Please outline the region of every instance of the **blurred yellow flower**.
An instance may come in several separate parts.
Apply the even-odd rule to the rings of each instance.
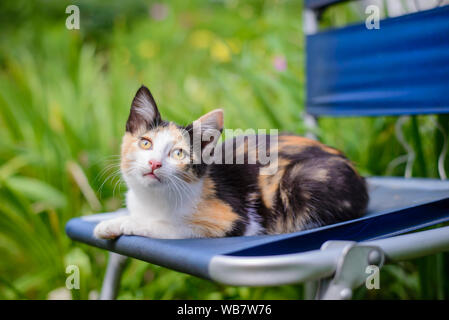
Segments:
[[[229,62],[231,59],[231,51],[228,45],[227,45],[223,42],[219,40],[215,40],[210,49],[210,53],[213,59],[219,62]]]
[[[195,30],[190,36],[190,42],[194,47],[199,48],[208,48],[211,44],[214,37],[214,35],[211,31],[205,30]]]
[[[144,40],[139,43],[138,48],[138,53],[142,58],[146,58],[149,59],[153,57],[158,53],[159,49],[159,48],[158,44],[153,42],[153,41],[148,40]]]

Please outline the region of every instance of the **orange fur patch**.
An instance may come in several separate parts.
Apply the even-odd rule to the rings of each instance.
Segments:
[[[129,153],[135,152],[137,147],[136,147],[135,143],[138,139],[130,133],[126,132],[122,139],[121,152],[121,169],[124,171],[128,170],[130,166],[129,161],[126,156]]]
[[[273,175],[260,175],[258,179],[259,187],[261,191],[262,200],[265,206],[270,209],[273,207],[273,202],[281,180],[284,174],[286,166],[290,164],[289,160],[280,157],[278,160],[278,171]],[[301,152],[304,147],[311,146],[316,146],[331,154],[336,154],[341,155],[340,151],[322,144],[320,142],[310,139],[298,136],[279,136],[278,147],[278,152],[286,152],[297,153]],[[324,172],[319,171],[317,174],[316,179],[325,180],[327,177]],[[298,163],[292,170],[292,174],[297,175],[302,166]]]
[[[259,175],[258,179],[259,187],[260,188],[262,201],[267,208],[272,208],[275,195],[285,171],[286,166],[291,162],[286,159],[280,157],[277,162],[278,168],[277,172],[273,175]]]
[[[300,212],[291,212],[290,207],[291,209],[291,205],[289,202],[291,198],[290,191],[281,185],[280,186],[280,198],[287,213],[285,216],[278,216],[276,219],[274,224],[268,226],[267,231],[268,234],[277,234],[293,232],[303,229],[309,219],[310,221],[310,210],[307,206],[303,207]]]
[[[211,199],[209,200],[204,200],[197,206],[197,211],[189,220],[190,224],[192,224],[199,234],[205,237],[221,237],[231,230],[235,222],[240,218],[238,214],[235,213],[229,205],[218,199]]]
[[[211,178],[209,177],[205,177],[203,181],[203,188],[202,198],[207,200],[215,197],[215,185]]]
[[[299,136],[279,136],[279,151],[286,151],[290,150],[290,152],[300,152],[302,148],[310,146],[315,146],[320,148],[326,152],[337,155],[339,155],[342,153],[340,151],[331,147],[325,145],[315,140]]]
[[[235,222],[240,218],[238,214],[236,214],[228,204],[216,198],[215,191],[215,187],[213,181],[209,178],[205,178],[203,185],[203,191],[202,198],[199,204],[198,204],[196,213],[191,216],[188,221],[196,230],[201,235],[205,237],[221,237],[231,230]]]

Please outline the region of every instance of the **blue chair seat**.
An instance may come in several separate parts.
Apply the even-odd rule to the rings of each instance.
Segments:
[[[93,229],[99,221],[128,213],[125,209],[112,213],[99,214],[71,219],[66,226],[66,231],[70,238],[100,248],[207,279],[211,279],[209,272],[209,266],[213,257],[218,255],[239,256],[271,256],[300,253],[320,248],[323,243],[329,240],[342,240],[361,241],[379,239],[412,231],[443,222],[449,221],[449,181],[444,181],[433,179],[414,179],[373,177],[367,179],[370,193],[370,202],[366,215],[360,218],[314,229],[287,234],[206,239],[181,239],[177,240],[157,239],[134,236],[122,236],[115,240],[104,240],[96,239],[93,235]]]

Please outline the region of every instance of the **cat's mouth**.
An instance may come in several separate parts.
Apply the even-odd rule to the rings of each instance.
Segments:
[[[161,181],[159,177],[155,174],[152,172],[146,172],[148,173],[144,173],[143,176],[145,177],[149,177],[149,178],[158,180],[159,182]]]

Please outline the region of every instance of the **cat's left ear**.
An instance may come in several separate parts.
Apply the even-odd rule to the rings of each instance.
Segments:
[[[152,127],[157,126],[161,121],[161,117],[155,101],[149,89],[142,85],[137,92],[132,102],[131,108],[128,120],[126,126],[126,131],[133,134],[141,130],[148,130]]]
[[[196,123],[200,123],[202,128],[202,131],[211,129],[213,130],[220,131],[220,133],[223,129],[223,118],[224,120],[223,114],[223,110],[221,109],[216,109],[202,116],[197,120],[196,119]]]
[[[194,131],[196,131],[194,127],[200,126],[201,138],[201,145],[203,149],[206,145],[212,143],[212,146],[216,144],[220,136],[223,129],[224,118],[222,109],[216,109],[202,116],[193,123]]]

